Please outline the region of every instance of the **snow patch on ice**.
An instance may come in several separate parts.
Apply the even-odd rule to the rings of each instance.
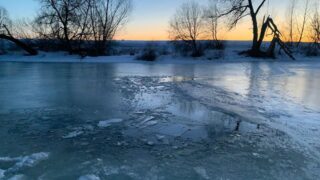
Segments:
[[[120,123],[124,120],[123,119],[115,118],[116,119],[112,119],[101,121],[98,123],[98,127],[103,128],[105,128],[111,126],[113,124]]]
[[[98,176],[91,174],[87,175],[85,175],[80,177],[78,180],[100,180],[100,178]]]

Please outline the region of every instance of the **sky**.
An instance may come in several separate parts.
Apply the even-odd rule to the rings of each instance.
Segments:
[[[168,25],[170,18],[174,15],[175,11],[182,3],[188,0],[133,0],[134,7],[131,15],[130,20],[126,27],[124,28],[117,34],[116,39],[123,40],[168,40],[168,31],[169,27]],[[15,19],[24,18],[28,18],[32,19],[37,13],[39,6],[37,0],[0,0],[0,5],[6,8],[9,12],[11,18]],[[239,24],[235,30],[229,31],[224,31],[220,33],[221,38],[231,40],[250,40],[252,35],[251,30],[250,21],[246,21]],[[291,0],[270,0],[270,14],[273,14],[275,16],[279,16],[279,13],[283,13],[286,9],[286,2]],[[197,0],[202,3],[208,2],[207,0]]]

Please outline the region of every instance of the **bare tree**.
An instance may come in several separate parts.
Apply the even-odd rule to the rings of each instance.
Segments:
[[[250,16],[252,21],[252,27],[253,38],[251,51],[255,54],[260,52],[261,45],[265,35],[265,32],[261,32],[259,37],[259,30],[258,19],[257,17],[260,11],[266,2],[266,0],[261,0],[261,1],[256,8],[255,8],[252,0],[222,0],[226,7],[226,10],[219,15],[222,16],[227,16],[225,15],[231,16],[231,20],[229,24],[230,28],[230,29],[235,27],[241,19],[247,16]]]
[[[310,27],[310,38],[312,42],[310,47],[308,49],[307,53],[308,55],[317,56],[320,54],[320,20],[319,5],[317,2],[315,5],[315,8],[313,16],[311,20]]]
[[[200,4],[195,1],[189,1],[181,5],[181,7],[177,9],[176,13],[172,19],[171,18],[170,24],[169,35],[172,40],[177,41],[182,41],[192,49],[192,56],[200,56],[201,54],[201,50],[199,46],[197,41],[201,38],[201,36],[204,32],[204,25],[205,25],[203,17],[203,12],[201,7]]]
[[[116,33],[127,21],[132,8],[132,0],[39,0],[42,6],[41,11],[36,20],[36,30],[42,39],[43,38],[57,40],[61,42],[65,50],[67,50],[71,53],[75,52],[80,53],[85,52],[97,55],[105,54],[107,43],[113,39]],[[89,50],[87,46],[93,39],[95,47]],[[93,52],[87,52],[89,51],[95,51]]]
[[[23,18],[24,19],[17,19],[12,22],[12,32],[16,38],[21,39],[28,39],[30,40],[36,38],[35,33],[33,31],[33,25],[32,20],[27,19]]]
[[[251,56],[260,57],[274,57],[275,44],[279,44],[282,50],[283,49],[292,59],[293,57],[291,52],[283,43],[281,39],[281,34],[279,30],[271,17],[264,17],[260,30],[258,22],[258,16],[261,10],[265,4],[267,0],[260,0],[256,7],[254,5],[253,0],[222,0],[225,10],[218,16],[227,16],[231,17],[229,25],[230,29],[235,27],[241,19],[247,16],[251,16],[252,26],[252,31],[253,35],[252,46],[250,50],[243,52]],[[265,37],[268,28],[271,29],[271,33],[274,35],[273,40],[267,52],[261,51],[261,46]]]
[[[95,43],[96,54],[105,54],[106,49],[109,44],[116,34],[120,28],[124,26],[127,22],[132,8],[132,0],[93,0],[92,7],[90,10],[90,19],[91,33]]]
[[[311,37],[314,43],[316,43],[320,49],[319,45],[320,41],[320,18],[319,9],[316,9],[316,10],[312,19],[311,27],[312,29],[312,33]]]
[[[0,34],[5,34],[6,32],[4,28],[5,23],[6,24],[9,24],[9,20],[10,21],[8,17],[8,13],[7,10],[2,7],[0,7]],[[4,43],[1,39],[0,41],[1,45],[0,54],[1,54],[5,51],[4,47]]]
[[[219,18],[219,14],[218,5],[216,0],[209,0],[208,3],[208,8],[207,6],[204,10],[204,16],[210,39],[213,41],[213,45],[216,49],[217,48],[222,45],[218,37],[218,30],[219,26],[218,22]]]
[[[295,32],[296,18],[296,12],[297,0],[290,0],[288,5],[287,12],[288,31],[288,43],[292,48],[295,38]]]
[[[38,16],[36,20],[38,26],[45,32],[40,32],[42,36],[59,39],[63,42],[62,44],[66,50],[67,50],[71,53],[73,52],[72,41],[76,39],[79,34],[79,27],[78,18],[81,16],[78,12],[80,7],[85,4],[85,0],[39,0],[41,4],[41,11]]]
[[[307,24],[308,13],[310,9],[310,0],[305,0],[305,4],[304,8],[302,24],[301,24],[299,29],[298,27],[299,36],[297,44],[297,47],[299,47],[303,38],[304,38],[306,24]]]
[[[9,24],[11,24],[11,19],[10,21],[8,13],[6,9],[2,7],[0,7],[0,28],[4,28],[2,27]]]
[[[0,7],[0,39],[2,39],[10,41],[14,43],[23,49],[31,55],[37,55],[38,53],[37,51],[25,43],[20,40],[15,38],[10,31],[11,21],[8,14],[7,10],[2,7]]]

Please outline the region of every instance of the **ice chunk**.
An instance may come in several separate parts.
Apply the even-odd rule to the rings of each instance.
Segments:
[[[5,157],[0,157],[0,163],[1,161],[4,162],[11,162],[19,160],[16,158]]]
[[[85,175],[80,177],[78,180],[100,180],[100,178],[98,176],[91,174],[87,175]]]
[[[145,128],[150,126],[154,126],[154,125],[158,124],[158,121],[154,121],[156,120],[152,121],[149,121],[145,123],[141,126],[139,127],[141,128]]]
[[[257,153],[252,153],[252,155],[256,157],[260,157],[261,156]]]
[[[76,137],[84,133],[83,131],[76,131],[78,130],[71,132],[68,134],[64,136],[63,137],[63,138],[68,139]]]
[[[14,172],[19,170],[24,167],[32,167],[36,165],[40,162],[49,158],[49,153],[45,152],[41,152],[39,153],[35,153],[28,156],[22,156],[13,158],[7,157],[0,157],[0,162],[16,162],[16,163],[6,171],[10,172]],[[1,170],[0,172],[1,174]]]
[[[159,121],[153,120],[156,118],[153,116],[151,116],[146,118],[138,124],[137,127],[144,128],[149,126],[153,126],[159,123],[157,122]]]
[[[165,137],[164,135],[158,135],[160,134],[156,135],[158,141],[162,141]]]
[[[103,128],[105,128],[111,126],[111,125],[116,123],[120,123],[124,120],[122,119],[108,119],[110,120],[101,121],[98,123],[98,127]]]
[[[152,146],[154,145],[154,142],[150,141],[149,142],[148,140],[147,145]]]
[[[156,117],[152,116],[149,116],[151,117],[148,117],[139,124],[142,124],[147,123],[147,122],[152,120]]]
[[[16,166],[22,167],[25,166],[32,167],[39,163],[40,161],[47,160],[49,157],[49,153],[43,152],[39,152],[41,153],[35,153],[29,156],[22,157],[20,161],[16,163]]]
[[[206,170],[202,167],[195,167],[194,169],[196,173],[204,179],[210,179],[210,178],[207,174]]]
[[[15,175],[12,177],[7,180],[25,180],[28,178],[24,175],[20,174],[19,175]]]

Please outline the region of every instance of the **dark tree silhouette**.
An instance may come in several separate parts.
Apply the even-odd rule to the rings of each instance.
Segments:
[[[11,22],[8,16],[7,10],[1,7],[0,8],[0,39],[4,39],[10,41],[14,43],[18,46],[23,49],[31,55],[36,55],[38,54],[37,50],[34,49],[26,44],[20,40],[15,38],[14,37],[11,33],[8,27],[8,24],[11,24]]]
[[[92,6],[89,14],[91,31],[90,32],[95,43],[95,47],[94,47],[96,55],[105,54],[106,48],[117,32],[122,26],[126,24],[132,9],[132,0],[92,0]]]
[[[183,4],[182,5],[179,9],[177,9],[176,13],[170,22],[170,27],[169,34],[171,39],[175,41],[180,41],[184,42],[187,46],[190,46],[193,52],[192,51],[192,56],[193,56],[197,57],[201,55],[201,50],[197,42],[201,36],[204,30],[204,25],[203,12],[201,7],[200,4],[195,1],[190,1]]]
[[[39,0],[41,6],[41,10],[38,17],[37,16],[36,23],[40,26],[44,26],[39,33],[46,37],[53,39],[57,39],[61,41],[64,49],[69,51],[71,53],[73,52],[72,41],[76,39],[79,34],[80,26],[79,28],[78,18],[81,17],[79,13],[79,9],[83,3],[84,4],[85,0]]]
[[[218,15],[219,17],[226,16],[231,16],[230,29],[235,27],[241,19],[247,16],[251,16],[252,26],[252,31],[253,35],[252,46],[250,50],[243,53],[256,57],[274,57],[274,52],[270,52],[275,49],[275,44],[279,44],[282,49],[291,57],[293,58],[292,54],[281,40],[280,38],[281,34],[271,17],[265,18],[264,19],[262,24],[261,29],[259,29],[258,18],[259,13],[266,2],[266,0],[261,0],[257,7],[254,7],[253,0],[221,0],[224,2],[224,6],[226,6],[226,10]],[[270,28],[274,36],[273,40],[268,51],[264,52],[261,50],[261,46],[265,37],[268,28]]]
[[[132,0],[39,0],[41,4],[41,11],[36,20],[38,34],[43,38],[54,40],[59,40],[63,48],[62,50],[66,50],[72,53],[82,53],[83,50],[93,55],[100,55],[105,54],[107,43],[113,39],[119,28],[127,22],[132,6]],[[88,48],[88,41],[91,45],[93,40],[94,48]]]
[[[218,16],[219,12],[218,8],[218,4],[216,0],[209,0],[208,7],[207,6],[204,10],[204,16],[209,36],[212,41],[212,45],[214,49],[219,49],[223,48],[223,44],[222,41],[220,41],[218,37],[219,37],[218,32],[219,32],[218,27],[219,29],[219,18]]]

